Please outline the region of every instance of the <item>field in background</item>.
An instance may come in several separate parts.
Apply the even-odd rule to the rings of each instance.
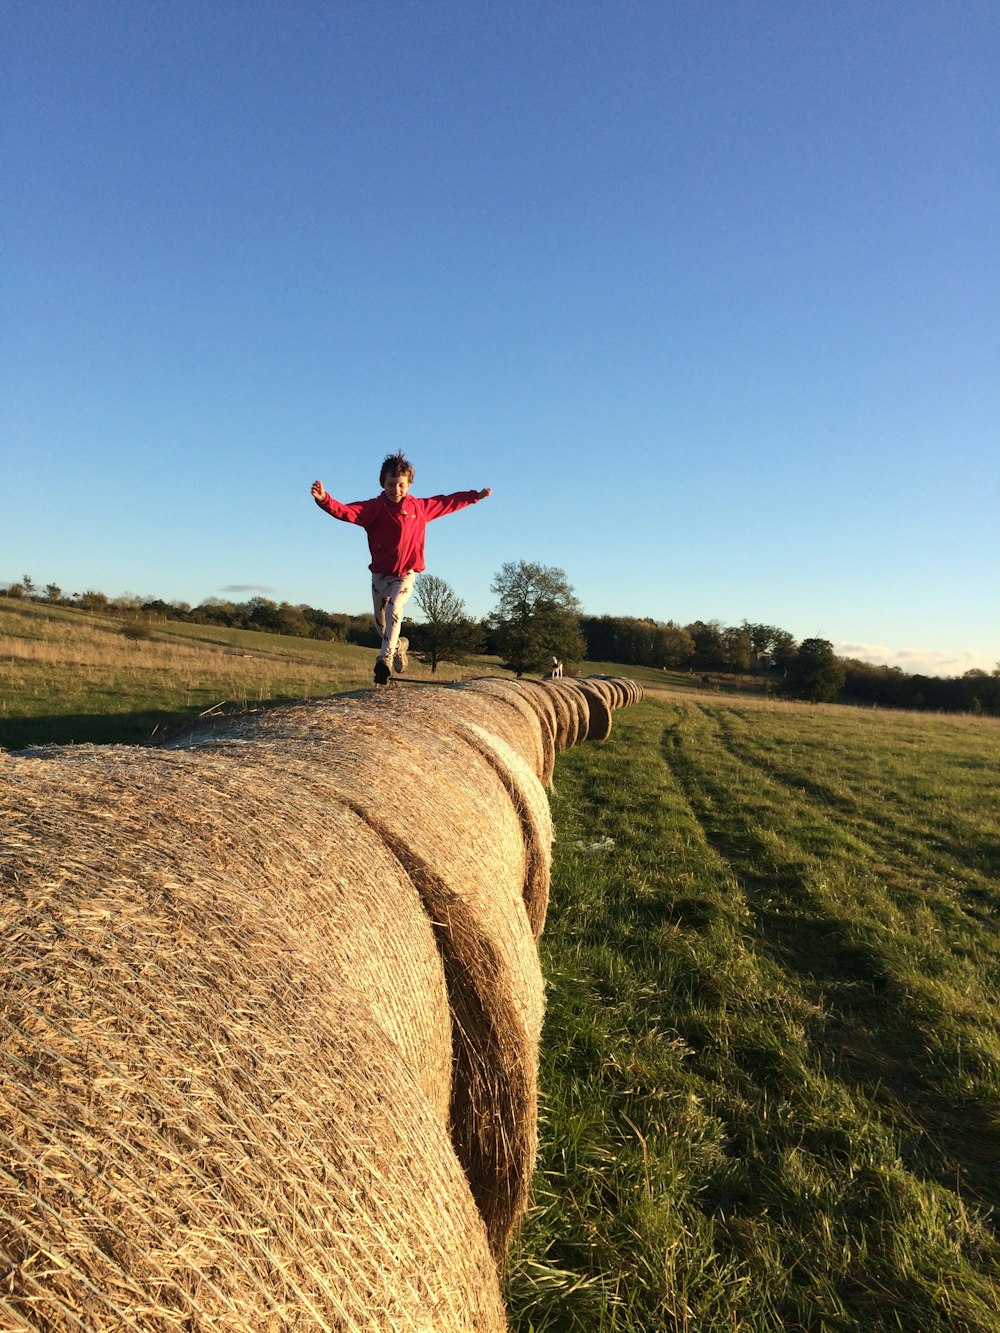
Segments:
[[[127,638],[120,618],[0,598],[0,745],[11,750],[31,744],[108,741],[140,743],[155,739],[210,708],[230,710],[294,699],[321,697],[370,685],[374,650],[349,645],[171,621],[151,624],[148,638]],[[495,660],[477,659],[475,669],[442,664],[433,678],[428,668],[411,658],[406,671],[407,681],[447,681],[498,669]]]
[[[0,597],[0,748],[16,749],[38,744],[98,742],[145,743],[171,733],[206,710],[232,711],[303,698],[319,698],[372,685],[373,648],[213,626],[163,620],[142,626],[150,637],[128,638],[130,623],[118,617]],[[402,683],[443,683],[501,671],[497,658],[477,656],[462,665],[441,663],[436,674],[411,655]],[[694,678],[638,668],[627,673],[647,683],[691,689]],[[585,672],[622,674],[618,665],[584,663]]]
[[[693,678],[589,662],[583,670],[635,676],[650,691],[643,705],[616,714],[613,737],[560,755],[551,796],[557,836],[550,918],[541,942],[549,1003],[542,1050],[540,1152],[533,1207],[509,1265],[508,1296],[515,1333],[683,1330],[1000,1330],[1000,1007],[1000,721],[793,704],[699,689]],[[325,695],[369,684],[372,650],[167,621],[133,642],[114,619],[0,599],[0,746],[72,740],[147,740],[203,710]],[[442,667],[438,680],[499,669],[479,658],[467,668]],[[406,679],[430,682],[430,671],[415,662]]]
[[[549,999],[543,1047],[540,1159],[532,1210],[510,1269],[509,1297],[516,1333],[682,1330],[1000,1329],[1000,882],[1000,723],[676,694],[654,697],[617,717],[608,743],[577,747],[559,758],[552,799],[557,831],[552,899],[542,949]]]

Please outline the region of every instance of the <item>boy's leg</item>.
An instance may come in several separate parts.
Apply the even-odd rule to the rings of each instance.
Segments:
[[[383,637],[379,653],[379,660],[391,667],[396,651],[401,629],[404,608],[413,591],[416,575],[412,570],[402,577],[372,573],[373,608],[376,627]]]

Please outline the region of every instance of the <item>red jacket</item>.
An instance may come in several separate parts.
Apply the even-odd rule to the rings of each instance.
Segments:
[[[315,502],[334,518],[361,526],[366,531],[372,559],[369,568],[376,573],[402,576],[411,571],[420,572],[425,569],[424,550],[426,524],[432,520],[457,511],[478,501],[478,491],[466,491],[420,499],[408,493],[399,503],[393,503],[382,493],[372,499],[345,504],[334,499],[328,494]]]

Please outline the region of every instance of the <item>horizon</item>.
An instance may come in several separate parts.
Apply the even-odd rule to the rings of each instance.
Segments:
[[[906,675],[921,675],[945,678],[961,678],[969,670],[983,671],[991,674],[1000,671],[1000,662],[985,664],[967,660],[956,668],[952,659],[943,654],[921,653],[915,650],[900,649],[889,657],[878,655],[889,650],[848,641],[831,645],[837,658],[856,661],[870,665],[901,669]],[[140,604],[158,601],[192,610],[212,602],[246,604],[258,596],[279,605],[288,600],[269,595],[277,590],[253,585],[234,585],[219,594],[202,599],[197,603],[178,598],[164,598],[154,594],[143,595],[127,592],[111,595],[92,589],[70,593],[60,590],[65,599],[78,599],[87,591],[101,592],[113,607],[116,601],[136,599]],[[343,615],[364,619],[371,619],[370,609],[346,610],[342,608],[314,607],[309,602],[287,603],[300,609],[309,607],[333,615]],[[625,612],[580,611],[582,619],[605,616],[641,620],[649,617],[632,616]],[[419,606],[413,601],[403,622],[421,623]],[[10,588],[22,580],[0,580],[0,595],[6,597]],[[709,624],[720,618],[712,616],[699,616],[683,624],[692,624],[696,619]],[[44,600],[37,591],[29,600],[44,606]],[[487,618],[487,614],[471,617],[482,622]],[[803,638],[823,636],[795,636],[797,644]],[[668,623],[669,617],[656,623]],[[247,594],[241,600],[236,594]],[[786,627],[775,624],[775,628],[782,629]]]

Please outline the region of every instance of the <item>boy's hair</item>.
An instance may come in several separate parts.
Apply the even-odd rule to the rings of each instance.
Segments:
[[[386,457],[382,464],[379,477],[380,485],[384,485],[387,475],[408,476],[411,484],[414,476],[414,467],[405,457],[401,450]]]

